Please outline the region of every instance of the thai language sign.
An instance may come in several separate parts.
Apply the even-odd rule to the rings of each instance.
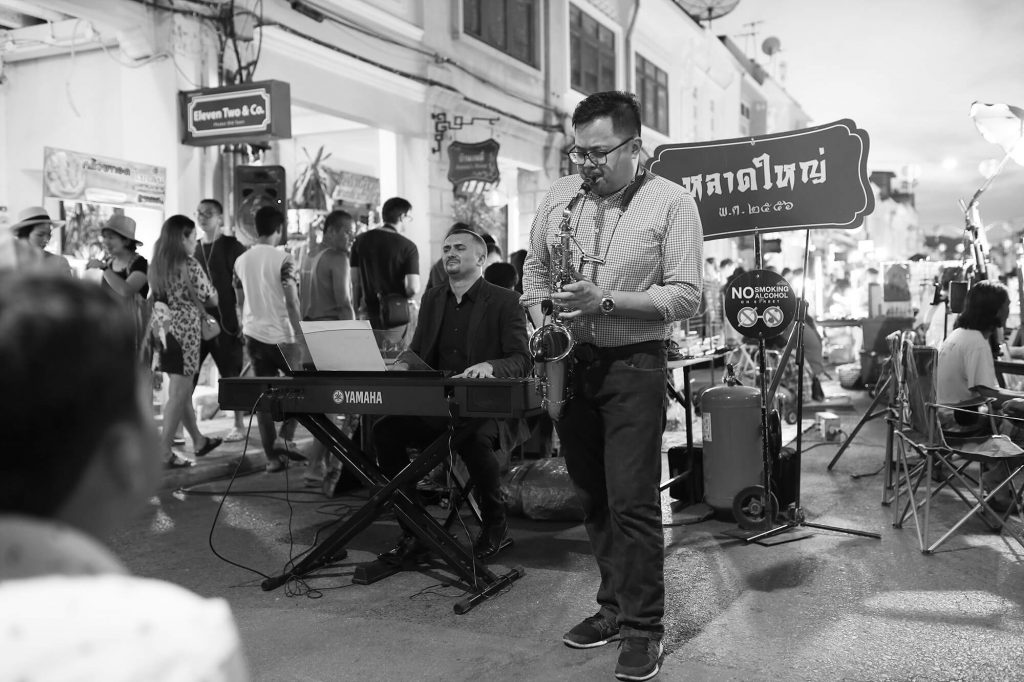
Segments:
[[[697,202],[706,240],[750,234],[755,231],[770,232],[811,228],[857,228],[874,208],[874,199],[867,175],[868,135],[851,120],[845,119],[824,125],[777,134],[702,143],[659,145],[648,164],[651,171],[682,186]]]
[[[119,205],[138,205],[160,209],[164,205],[166,190],[166,171],[164,167],[148,165],[107,157],[48,147],[44,147],[43,176],[44,196],[73,202],[80,201]]]
[[[455,185],[472,180],[495,184],[500,178],[500,172],[498,166],[498,154],[500,147],[499,143],[492,139],[476,143],[452,142],[448,149],[449,162],[448,179]]]
[[[196,146],[204,146],[235,142],[258,142],[291,137],[290,106],[290,86],[286,82],[270,80],[261,82],[178,93],[182,123],[182,143]]]

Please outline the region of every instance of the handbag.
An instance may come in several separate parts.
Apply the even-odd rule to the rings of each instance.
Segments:
[[[221,326],[217,319],[208,312],[202,304],[191,280],[186,273],[186,280],[194,303],[199,312],[200,324],[200,331],[202,340],[207,341],[212,340],[221,334]]]
[[[388,328],[392,328],[404,325],[410,323],[410,309],[409,300],[404,296],[400,294],[384,294],[379,292],[378,297],[380,305],[380,316],[383,327]]]
[[[217,320],[211,315],[204,312],[204,316],[201,320],[201,336],[203,340],[212,340],[221,334],[221,327]]]

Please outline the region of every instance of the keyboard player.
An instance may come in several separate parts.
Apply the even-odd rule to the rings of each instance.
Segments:
[[[489,283],[482,276],[487,251],[484,239],[470,229],[452,231],[443,243],[443,262],[449,281],[426,291],[423,296],[415,334],[409,348],[432,367],[458,377],[481,378],[526,377],[531,368],[525,319],[516,292]],[[490,419],[458,422],[455,428],[474,430],[459,453],[470,475],[481,511],[482,527],[472,549],[479,560],[491,557],[507,544],[508,530],[500,488],[500,470],[495,447],[513,448],[520,431],[518,421]],[[449,428],[448,419],[410,416],[389,416],[377,422],[373,429],[373,440],[379,465],[385,476],[393,477],[408,463],[407,448],[422,448]],[[413,558],[421,549],[413,536],[404,530],[395,548],[379,556],[382,561],[403,562]],[[394,369],[402,369],[402,363],[398,361]]]

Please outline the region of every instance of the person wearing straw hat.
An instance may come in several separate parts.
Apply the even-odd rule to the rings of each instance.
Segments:
[[[149,349],[145,343],[148,334],[150,312],[145,299],[149,292],[148,277],[148,261],[136,251],[143,243],[135,238],[136,224],[133,219],[121,214],[113,214],[101,227],[101,241],[108,255],[105,259],[92,258],[88,262],[85,268],[101,270],[101,286],[112,292],[126,304],[136,323],[136,346],[142,361],[147,365],[150,358]]]
[[[44,250],[51,237],[53,228],[63,226],[65,221],[52,220],[45,209],[40,206],[31,206],[19,212],[17,222],[10,226],[11,233],[24,243],[31,245],[41,253],[42,258],[39,263],[41,268],[59,271],[70,276],[72,272],[69,262],[64,257]]]
[[[101,285],[123,297],[130,298],[137,294],[145,298],[149,290],[147,277],[148,261],[137,253],[137,247],[142,245],[141,241],[135,238],[136,224],[132,218],[119,214],[114,214],[101,226],[101,241],[109,256],[104,259],[89,259],[86,269],[98,269],[102,271]]]

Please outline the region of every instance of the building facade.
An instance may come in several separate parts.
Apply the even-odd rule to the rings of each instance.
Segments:
[[[570,115],[576,104],[591,91],[618,89],[636,91],[642,103],[644,147],[649,152],[660,144],[739,137],[806,126],[807,118],[793,98],[752,61],[690,17],[673,0],[522,0],[500,4],[481,0],[239,0],[217,3],[173,0],[160,5],[130,0],[38,0],[16,2],[19,12],[3,14],[9,40],[0,42],[5,77],[0,88],[0,130],[7,150],[0,162],[0,202],[11,214],[41,200],[45,148],[73,150],[167,169],[163,204],[137,211],[150,243],[166,215],[192,212],[198,199],[213,195],[233,206],[232,167],[241,164],[278,164],[287,171],[289,199],[296,196],[295,182],[314,166],[328,179],[329,205],[343,206],[373,222],[381,200],[398,194],[412,201],[414,219],[407,235],[419,244],[424,274],[439,254],[444,233],[454,220],[470,218],[492,232],[507,253],[525,247],[534,212],[552,180],[571,171],[564,153],[572,146]],[[182,146],[177,92],[220,85],[241,74],[255,81],[278,80],[290,83],[292,137],[256,147]],[[498,179],[451,182],[450,145],[496,141]],[[709,243],[709,256],[736,256],[736,243]],[[66,210],[53,196],[47,207]]]

